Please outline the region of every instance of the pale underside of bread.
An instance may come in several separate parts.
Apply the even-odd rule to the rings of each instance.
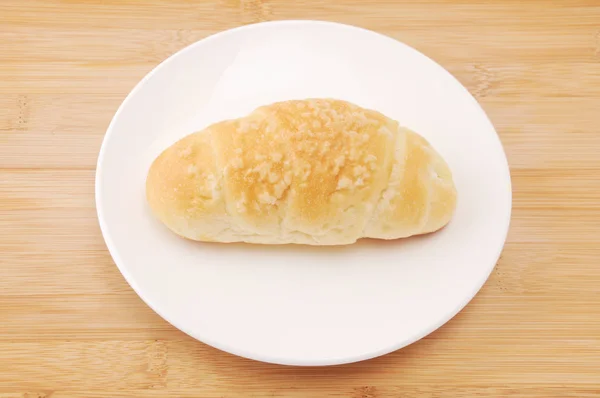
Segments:
[[[277,103],[259,108],[244,118],[220,122],[182,139],[164,151],[152,164],[146,182],[147,200],[153,212],[166,226],[179,235],[193,240],[217,242],[243,242],[267,244],[284,244],[335,245],[350,244],[361,238],[394,239],[436,231],[448,223],[456,206],[456,192],[448,165],[423,138],[381,114],[344,101],[329,99],[310,99]]]

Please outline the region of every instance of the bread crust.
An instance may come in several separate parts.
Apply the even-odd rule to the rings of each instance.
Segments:
[[[165,150],[151,165],[146,182],[147,200],[154,214],[175,233],[192,240],[222,242],[243,242],[269,244],[341,245],[354,243],[359,238],[393,239],[436,231],[449,222],[456,205],[456,192],[449,167],[425,139],[378,112],[362,108],[348,102],[334,99],[308,99],[281,102],[261,107],[245,117],[221,122],[186,137]]]

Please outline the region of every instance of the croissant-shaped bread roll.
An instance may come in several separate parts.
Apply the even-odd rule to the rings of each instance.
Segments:
[[[324,99],[312,99],[281,102],[259,108],[246,117],[218,123],[182,139],[164,151],[153,163],[149,171],[146,187],[147,199],[153,212],[169,229],[182,236],[197,241],[279,244],[340,245],[353,243],[360,238],[394,239],[436,231],[449,222],[456,204],[456,191],[448,165],[423,138],[381,114],[340,100]]]

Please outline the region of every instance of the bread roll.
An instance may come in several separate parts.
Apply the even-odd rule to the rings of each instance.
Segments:
[[[217,123],[182,139],[164,151],[153,163],[148,174],[146,186],[147,200],[154,214],[169,228],[177,234],[193,240],[216,242],[244,242],[266,244],[342,245],[354,243],[359,238],[394,239],[436,231],[449,222],[456,203],[456,193],[450,170],[445,162],[423,138],[381,114],[340,100],[326,99],[309,99],[282,102],[258,108],[246,117]]]

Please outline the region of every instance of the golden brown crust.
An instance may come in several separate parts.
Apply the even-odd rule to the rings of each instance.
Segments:
[[[197,240],[226,242],[243,241],[257,243],[349,244],[362,237],[392,239],[439,229],[448,222],[455,207],[456,195],[448,167],[424,139],[381,114],[343,101],[327,99],[312,99],[277,103],[259,108],[247,117],[219,123],[182,139],[160,155],[152,165],[147,180],[147,199],[153,211],[163,223],[180,235]]]

